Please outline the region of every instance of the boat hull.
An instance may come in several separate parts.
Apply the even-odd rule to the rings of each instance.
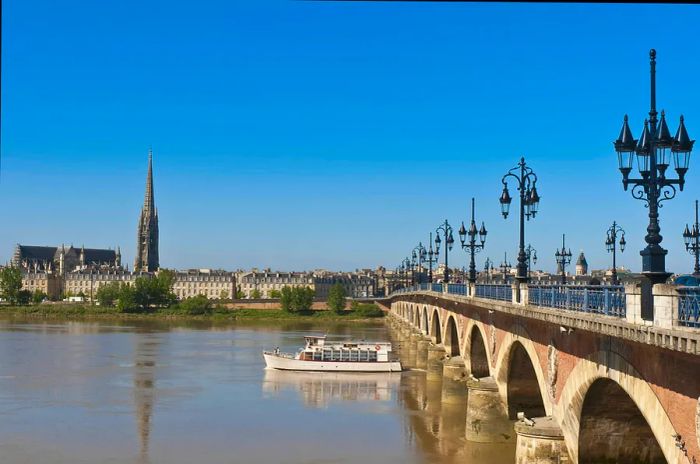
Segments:
[[[399,372],[402,371],[400,361],[376,362],[354,362],[322,361],[305,361],[277,355],[270,353],[263,353],[267,368],[282,370],[300,371],[361,372]]]

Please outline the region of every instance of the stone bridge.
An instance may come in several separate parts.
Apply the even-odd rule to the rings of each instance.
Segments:
[[[393,325],[398,325],[406,343],[412,343],[416,354],[415,366],[438,371],[467,390],[466,437],[477,442],[510,442],[516,444],[516,463],[592,463],[607,462],[630,463],[700,463],[699,427],[700,363],[700,332],[696,328],[677,325],[683,296],[667,285],[656,285],[653,290],[654,314],[650,320],[642,319],[642,288],[633,286],[620,288],[619,311],[612,311],[612,294],[605,290],[599,305],[592,304],[595,291],[562,296],[543,288],[537,304],[533,304],[533,289],[512,287],[512,294],[479,291],[478,285],[425,285],[421,288],[404,290],[380,302],[390,313]]]

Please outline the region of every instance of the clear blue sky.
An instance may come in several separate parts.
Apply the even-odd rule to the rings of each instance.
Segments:
[[[5,0],[3,19],[2,179],[0,183],[0,261],[9,259],[15,244],[72,244],[93,247],[121,246],[126,261],[133,262],[138,214],[142,203],[148,147],[153,145],[156,201],[160,214],[161,266],[182,268],[193,267],[308,269],[319,267],[349,270],[359,267],[395,266],[446,217],[456,227],[467,217],[469,197],[477,197],[477,214],[489,230],[486,252],[479,259],[480,268],[486,255],[500,263],[505,250],[514,263],[517,240],[517,219],[499,217],[500,178],[523,155],[540,176],[541,214],[527,226],[527,239],[538,250],[538,267],[554,270],[554,252],[564,231],[573,254],[584,250],[593,269],[609,265],[604,243],[606,228],[616,219],[627,231],[628,248],[619,262],[639,271],[647,221],[644,205],[622,190],[613,144],[626,111],[636,137],[648,109],[648,49],[658,50],[658,101],[675,133],[680,112],[684,113],[691,137],[700,137],[699,39],[700,8],[688,5],[589,5],[311,2],[303,1],[71,1]],[[700,196],[700,151],[696,150],[685,191],[660,211],[669,271],[690,271],[692,258],[682,249],[682,227],[693,218],[693,201]],[[451,262],[466,263],[466,255],[459,250]]]

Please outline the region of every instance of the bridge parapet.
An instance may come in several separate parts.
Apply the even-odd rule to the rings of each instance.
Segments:
[[[468,285],[462,287],[439,286],[439,291],[421,290],[417,287],[405,288],[393,293],[390,298],[394,299],[402,295],[434,297],[478,306],[486,309],[544,321],[559,325],[562,330],[584,330],[700,356],[700,290],[670,285],[655,285],[653,289],[654,320],[642,319],[642,291],[639,285],[628,285],[621,287],[548,286],[506,285]],[[520,302],[516,302],[517,293],[520,293]]]

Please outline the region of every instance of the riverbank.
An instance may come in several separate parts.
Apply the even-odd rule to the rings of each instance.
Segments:
[[[145,312],[123,312],[114,307],[108,307],[81,305],[40,304],[27,306],[0,306],[0,318],[23,318],[80,320],[91,319],[155,320],[185,319],[227,321],[277,321],[296,321],[303,322],[326,321],[330,322],[353,321],[382,321],[384,314],[376,305],[363,305],[355,310],[347,310],[340,314],[327,310],[312,310],[295,313],[286,312],[279,309],[231,309],[216,307],[202,314],[193,314],[175,306],[168,308],[160,308]]]

